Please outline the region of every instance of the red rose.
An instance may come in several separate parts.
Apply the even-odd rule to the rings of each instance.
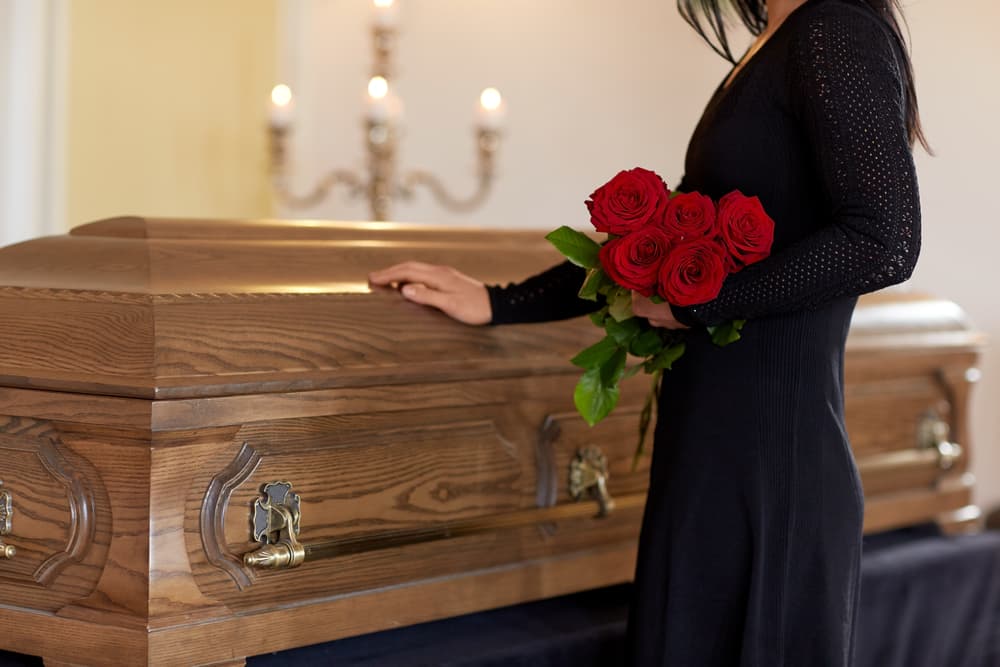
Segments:
[[[717,233],[716,207],[711,198],[696,192],[675,195],[669,202],[663,220],[663,227],[674,242],[714,237]]]
[[[669,238],[659,227],[649,226],[623,237],[612,240],[603,245],[600,251],[600,260],[605,273],[618,285],[637,291],[648,297],[652,295],[657,284],[661,264],[667,254],[670,243]]]
[[[618,235],[626,235],[646,225],[652,221],[658,223],[669,200],[669,191],[664,181],[654,172],[640,168],[620,172],[610,181],[596,190],[586,203],[591,215],[591,221],[597,231]]]
[[[718,207],[718,216],[721,238],[729,254],[727,267],[730,272],[736,272],[749,265],[766,258],[770,253],[773,241],[775,223],[766,213],[758,197],[747,197],[738,191],[733,191],[720,199]]]
[[[706,239],[699,239],[674,246],[669,253],[659,272],[659,294],[671,304],[678,306],[689,306],[709,302],[717,296],[728,273],[726,269],[725,258],[726,251],[717,241]]]

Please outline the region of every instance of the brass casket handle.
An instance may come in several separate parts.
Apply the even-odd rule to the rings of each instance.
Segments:
[[[298,540],[298,533],[300,529],[300,497],[292,491],[292,485],[287,482],[272,482],[264,485],[262,492],[264,496],[255,501],[252,519],[254,539],[262,543],[261,547],[244,555],[243,561],[246,566],[264,569],[283,569],[297,567],[305,561],[305,548]]]
[[[361,536],[347,536],[306,544],[300,543],[300,499],[288,481],[274,481],[262,485],[262,497],[255,500],[250,518],[252,540],[260,543],[259,547],[243,555],[242,560],[246,567],[261,569],[288,569],[297,567],[305,562],[328,558],[469,536],[492,534],[501,529],[535,526],[541,522],[582,515],[579,511],[565,512],[573,506],[529,508],[507,513],[448,520],[415,527]],[[577,501],[588,495],[597,500],[600,516],[606,516],[616,506],[607,489],[607,460],[598,448],[591,448],[578,453],[570,467],[570,490]],[[635,497],[628,497],[623,502],[630,507],[635,506]]]
[[[12,524],[13,506],[11,494],[6,490],[2,488],[3,483],[0,479],[0,536],[5,536],[11,534],[12,530]],[[0,559],[8,560],[14,558],[17,552],[14,546],[4,544],[0,539]]]
[[[587,493],[596,500],[599,508],[598,516],[603,517],[608,515],[615,507],[615,502],[608,491],[607,482],[609,476],[607,458],[596,445],[579,450],[570,465],[569,492],[573,499],[579,501]]]
[[[943,471],[949,470],[963,457],[963,449],[961,445],[950,441],[950,428],[948,423],[935,412],[930,412],[924,418],[919,427],[919,444],[922,449],[933,449],[937,451],[939,468]]]

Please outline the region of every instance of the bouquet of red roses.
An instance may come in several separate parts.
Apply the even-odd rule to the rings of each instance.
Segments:
[[[578,296],[597,302],[602,296],[606,304],[590,318],[607,333],[603,339],[574,357],[571,363],[585,369],[573,396],[578,411],[591,426],[612,412],[620,396],[619,382],[641,370],[654,376],[653,388],[641,413],[636,463],[640,457],[658,393],[660,375],[683,355],[685,333],[654,327],[631,312],[632,290],[656,301],[682,307],[709,302],[717,296],[727,276],[770,255],[775,223],[765,212],[758,198],[733,191],[716,202],[698,192],[671,192],[662,178],[652,171],[639,168],[621,172],[594,192],[586,203],[595,229],[608,235],[602,244],[564,225],[545,237],[572,262],[588,270]],[[720,346],[737,341],[745,322],[738,320],[707,328],[713,341]],[[629,368],[628,355],[642,359]]]

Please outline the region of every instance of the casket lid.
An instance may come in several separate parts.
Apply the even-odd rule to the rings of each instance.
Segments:
[[[576,371],[565,360],[596,338],[597,330],[585,320],[541,326],[471,327],[457,324],[439,313],[406,302],[393,290],[368,288],[368,271],[409,259],[452,266],[495,284],[525,277],[560,260],[538,230],[504,231],[388,223],[276,221],[171,220],[133,217],[104,220],[76,228],[67,235],[42,238],[0,249],[0,385],[151,398],[176,398],[424,382]],[[855,318],[850,344],[876,347],[907,340],[916,345],[975,346],[979,341],[956,304],[919,295],[876,295],[863,300]]]

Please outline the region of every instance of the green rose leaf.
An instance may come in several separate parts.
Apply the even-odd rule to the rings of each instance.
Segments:
[[[627,357],[627,349],[618,347],[611,357],[604,361],[600,368],[602,385],[611,386],[616,386],[620,381],[624,373]]]
[[[655,304],[660,304],[667,303],[665,299],[659,295],[654,293],[650,298],[650,301]]]
[[[717,326],[707,327],[709,333],[713,342],[718,346],[725,346],[740,340],[741,336],[740,332],[746,323],[746,320],[734,320]]]
[[[595,344],[582,351],[571,360],[572,364],[585,369],[596,368],[600,367],[615,355],[617,351],[621,349],[615,339],[608,335]]]
[[[597,297],[601,289],[605,282],[605,276],[603,271],[599,268],[593,268],[588,270],[586,279],[578,294],[581,299],[593,301],[597,301]]]
[[[606,306],[597,311],[589,315],[591,320],[595,325],[600,327],[604,327],[605,320],[608,316],[608,307]]]
[[[645,368],[647,373],[654,373],[661,370],[670,370],[673,363],[679,359],[685,352],[685,343],[676,343],[667,347],[650,360],[646,362]]]
[[[586,269],[599,268],[599,255],[600,245],[586,235],[567,226],[562,226],[544,237],[571,262]]]
[[[658,354],[663,349],[663,342],[661,336],[656,330],[651,329],[647,329],[632,339],[629,345],[629,352],[633,355],[639,357],[646,357]]]
[[[641,363],[626,369],[622,379],[628,379],[636,375],[640,371],[644,369],[644,365]]]
[[[620,396],[620,388],[616,385],[607,385],[601,382],[601,369],[593,368],[586,371],[579,381],[574,392],[574,402],[580,414],[589,425],[593,426],[609,414],[615,408]]]
[[[605,329],[608,335],[614,339],[617,344],[625,348],[629,347],[632,340],[641,333],[643,327],[641,321],[637,318],[633,317],[622,321],[619,321],[613,318],[605,321]]]
[[[632,307],[631,292],[620,288],[608,294],[609,310],[609,314],[617,321],[621,322],[634,317]]]

